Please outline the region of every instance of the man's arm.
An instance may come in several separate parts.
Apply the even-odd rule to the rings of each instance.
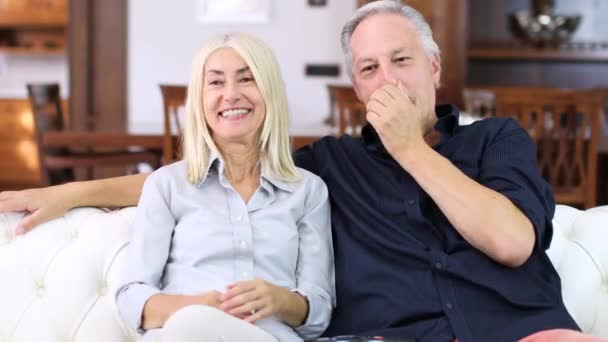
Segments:
[[[72,208],[83,206],[106,207],[121,207],[137,205],[143,184],[149,174],[138,174],[134,175],[89,181],[69,183],[51,187],[18,191],[7,191],[0,193],[0,212],[18,211],[26,212],[26,216],[20,222],[16,232],[18,235],[27,232],[39,224],[60,216]]]
[[[466,241],[494,260],[507,266],[516,267],[524,263],[530,257],[535,241],[534,228],[530,220],[505,196],[479,183],[465,175],[448,160],[432,149],[423,138],[434,125],[435,115],[432,111],[435,102],[419,93],[414,105],[405,89],[399,84],[385,86],[375,92],[367,106],[367,118],[377,131],[386,149],[401,166],[408,172],[439,207],[450,222]]]
[[[434,201],[449,221],[465,240],[491,258],[500,263],[512,267],[517,267],[524,263],[531,255],[535,241],[535,233],[531,222],[507,197],[478,183],[463,173],[448,160],[426,144],[409,149],[397,155],[396,159],[399,163],[417,182],[421,187]]]

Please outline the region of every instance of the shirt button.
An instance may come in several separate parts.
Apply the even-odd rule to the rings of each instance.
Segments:
[[[453,305],[450,303],[446,303],[446,307],[448,310],[452,310],[453,309]]]
[[[247,248],[247,244],[246,242],[241,240],[239,244],[239,247],[244,250],[245,249]]]
[[[439,262],[436,262],[434,265],[436,269],[442,269],[443,265]]]
[[[406,202],[411,206],[413,206],[416,202],[415,200],[411,199]]]

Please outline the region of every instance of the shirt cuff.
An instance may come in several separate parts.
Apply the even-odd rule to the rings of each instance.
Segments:
[[[126,288],[121,289],[116,296],[117,305],[122,317],[127,323],[131,327],[141,334],[142,334],[146,331],[141,328],[144,307],[149,298],[156,294],[161,293],[160,290],[152,286],[144,284],[132,284]]]
[[[291,290],[292,292],[296,292],[305,297],[308,302],[308,315],[304,323],[300,326],[294,328],[303,339],[313,339],[318,337],[322,334],[329,324],[333,305],[332,301],[329,295],[320,289],[312,286],[302,286]]]

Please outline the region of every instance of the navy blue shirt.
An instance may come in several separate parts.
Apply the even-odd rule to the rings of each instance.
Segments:
[[[513,341],[542,330],[557,328],[579,329],[562,302],[560,279],[545,252],[551,240],[555,205],[550,187],[541,177],[537,165],[534,145],[524,129],[511,119],[497,118],[485,119],[466,126],[458,126],[458,109],[449,105],[436,107],[438,118],[436,127],[442,137],[434,149],[449,160],[460,170],[479,183],[506,196],[529,218],[535,229],[536,243],[529,259],[520,267],[510,268],[497,263],[469,244],[455,229],[431,198],[401,166],[386,152],[378,136],[370,126],[364,127],[361,138],[345,136],[339,138],[327,137],[295,153],[296,164],[319,175],[327,184],[331,202],[336,274],[337,305],[325,336],[351,334],[414,338],[421,341],[451,341],[456,337],[460,342],[479,341]]]

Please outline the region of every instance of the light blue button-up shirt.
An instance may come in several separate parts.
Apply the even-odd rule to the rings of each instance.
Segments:
[[[224,162],[216,155],[212,155],[207,176],[196,186],[186,180],[186,163],[181,161],[161,168],[150,175],[144,185],[136,214],[132,239],[128,248],[128,258],[115,296],[120,313],[130,326],[140,330],[144,305],[151,296],[158,293],[170,294],[197,295],[214,290],[225,293],[227,285],[235,282],[260,278],[300,293],[309,300],[309,313],[304,325],[294,328],[274,317],[259,320],[256,325],[273,335],[280,341],[298,341],[319,336],[328,325],[335,302],[333,251],[331,236],[330,213],[327,188],[319,177],[303,169],[299,169],[302,179],[296,182],[286,182],[275,178],[262,168],[260,185],[247,204],[224,176]],[[157,331],[151,330],[145,334],[156,335]]]

